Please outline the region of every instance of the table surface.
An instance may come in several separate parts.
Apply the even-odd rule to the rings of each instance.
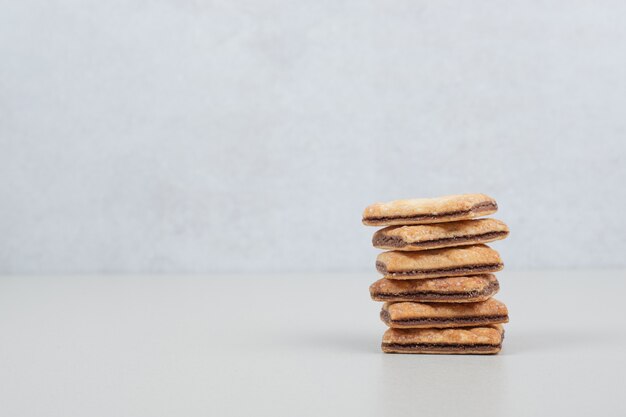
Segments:
[[[501,291],[497,297],[509,306],[511,321],[507,326],[503,351],[498,356],[388,355],[378,350],[385,327],[378,319],[379,304],[369,300],[368,287],[377,274],[333,274],[129,276],[0,276],[0,415],[13,417],[30,416],[255,416],[373,416],[398,415],[531,416],[535,415],[606,416],[626,415],[624,395],[626,387],[626,302],[621,298],[626,289],[626,271],[578,271],[500,272]]]

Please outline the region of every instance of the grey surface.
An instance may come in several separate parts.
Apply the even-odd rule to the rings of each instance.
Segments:
[[[622,298],[626,287],[626,271],[588,271],[504,272],[499,275],[503,290],[497,297],[507,303],[511,317],[502,354],[494,357],[385,355],[378,350],[384,326],[378,319],[379,304],[369,300],[367,289],[376,274],[326,275],[110,276],[0,277],[0,414],[15,417],[127,416],[132,417],[183,416],[384,416],[388,415],[489,416],[561,415],[566,416],[623,416],[626,412],[623,394],[626,371],[626,308]]]
[[[501,216],[514,232],[503,254],[509,265],[521,268],[625,266],[626,223],[614,210],[626,204],[622,187],[626,180],[625,150],[626,108],[624,2],[542,1],[484,2],[438,1],[246,1],[210,2],[189,0],[131,1],[95,1],[0,1],[0,272],[174,272],[355,270],[369,264],[373,254],[364,249],[371,232],[359,226],[361,209],[373,201],[464,192],[492,193],[502,204]]]

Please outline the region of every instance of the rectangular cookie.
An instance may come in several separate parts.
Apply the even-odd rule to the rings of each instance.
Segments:
[[[500,271],[504,266],[498,252],[485,245],[477,245],[409,252],[395,251],[384,252],[378,255],[376,262],[376,269],[388,279],[417,279],[454,276],[472,275]]]
[[[502,239],[508,236],[509,230],[504,222],[494,219],[478,219],[426,225],[396,226],[390,226],[377,231],[373,236],[372,241],[374,247],[387,250],[412,251],[485,243]]]
[[[381,320],[391,328],[437,328],[478,326],[508,322],[508,311],[506,305],[495,299],[491,298],[485,301],[473,303],[425,303],[409,302],[385,303],[380,314]]]
[[[376,301],[400,302],[404,301],[421,302],[451,302],[456,303],[485,301],[499,291],[499,282],[493,274],[414,280],[392,280],[384,278],[374,283],[369,287],[371,298]]]
[[[428,198],[397,200],[385,203],[376,203],[369,206],[364,210],[362,221],[364,225],[379,226],[423,224],[446,222],[469,219],[488,215],[496,212],[498,207],[495,199],[483,194],[464,194],[460,195],[453,195],[435,198]]]
[[[383,352],[390,353],[448,354],[497,354],[501,349],[505,331],[501,325],[490,325],[492,326],[448,329],[389,329],[384,333],[381,345]]]

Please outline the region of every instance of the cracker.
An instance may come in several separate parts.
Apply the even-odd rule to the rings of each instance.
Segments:
[[[485,245],[476,245],[412,252],[394,251],[384,252],[378,255],[376,262],[376,269],[387,278],[394,279],[416,279],[455,276],[473,275],[500,271],[504,266],[498,252]]]
[[[504,329],[500,324],[481,327],[446,329],[388,329],[383,336],[382,345],[382,350],[387,353],[410,353],[433,354],[497,354],[501,349],[504,336]]]
[[[376,203],[367,207],[364,211],[362,221],[366,225],[379,226],[424,224],[445,222],[470,219],[495,213],[498,207],[495,199],[483,194],[463,194],[461,195],[453,195],[435,198],[426,198],[399,200],[383,203]]]
[[[478,219],[426,225],[394,226],[387,227],[377,231],[373,236],[372,241],[374,247],[387,250],[408,251],[415,251],[485,243],[506,238],[510,232],[507,226],[503,221],[493,219]]]
[[[385,303],[381,311],[381,320],[390,327],[397,328],[426,328],[471,327],[501,323],[505,323],[509,320],[507,307],[501,301],[491,298],[485,301],[473,303],[427,303],[407,302]]]
[[[370,294],[373,300],[377,301],[394,302],[408,301],[419,302],[477,302],[487,300],[499,291],[499,282],[493,274],[482,274],[482,275],[412,280],[392,280],[384,278],[377,281],[370,286]]]

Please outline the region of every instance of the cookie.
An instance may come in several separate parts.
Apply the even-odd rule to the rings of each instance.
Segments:
[[[452,354],[495,354],[500,351],[504,337],[504,328],[500,325],[490,325],[492,326],[465,328],[445,329],[389,329],[384,333],[381,347],[384,353],[392,353]]]
[[[413,280],[392,280],[384,278],[377,281],[370,286],[370,294],[373,300],[378,301],[400,302],[404,301],[423,302],[452,302],[456,303],[467,302],[477,302],[486,300],[498,292],[499,284],[495,276],[491,274],[482,275]]]
[[[391,328],[437,328],[478,326],[508,322],[508,311],[505,305],[499,301],[491,298],[485,301],[473,303],[423,303],[411,302],[385,303],[380,314],[381,320]]]
[[[390,279],[417,279],[454,276],[474,275],[483,273],[496,272],[503,268],[503,264],[498,252],[485,245],[477,245],[409,252],[395,251],[384,252],[378,255],[376,262],[376,269]]]
[[[373,246],[380,249],[404,251],[413,251],[485,243],[502,239],[508,236],[509,230],[504,222],[494,219],[478,219],[454,222],[425,225],[399,226],[389,226],[374,233],[372,240]]]
[[[498,207],[495,199],[483,194],[463,194],[461,195],[453,195],[435,198],[429,198],[398,200],[385,203],[376,203],[367,207],[364,211],[362,221],[364,225],[379,226],[423,224],[436,223],[470,219],[495,213]]]

